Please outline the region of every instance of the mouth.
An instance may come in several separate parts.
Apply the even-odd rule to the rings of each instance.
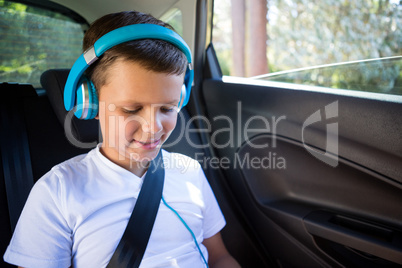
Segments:
[[[140,148],[148,150],[154,149],[160,144],[161,140],[160,138],[156,140],[140,141],[134,140],[134,143]]]

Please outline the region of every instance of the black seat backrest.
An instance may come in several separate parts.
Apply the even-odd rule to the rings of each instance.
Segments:
[[[30,159],[30,167],[34,183],[55,165],[67,159],[79,154],[85,153],[89,149],[81,149],[71,145],[64,134],[63,128],[54,113],[48,98],[43,92],[35,90],[31,85],[0,83],[0,103],[2,110],[1,127],[0,132],[3,134],[9,134],[13,131],[17,134],[8,135],[8,140],[6,145],[0,145],[4,148],[11,144],[19,144],[23,140],[19,129],[15,129],[17,126],[13,123],[16,117],[21,117],[24,126],[26,130],[26,138],[28,146],[28,155],[19,155],[20,151],[15,148],[6,148],[12,150],[16,157]],[[14,226],[11,226],[8,205],[4,172],[7,168],[11,170],[16,170],[16,166],[11,157],[7,165],[0,153],[1,160],[0,164],[0,254],[2,257],[11,238],[11,231]],[[18,191],[12,198],[18,203],[24,204],[30,188],[25,191]],[[7,265],[1,259],[0,267],[13,267]],[[8,122],[4,122],[3,116],[9,117]],[[19,215],[20,210],[13,213]],[[11,179],[17,179],[14,175]],[[22,179],[26,179],[24,175]]]
[[[65,124],[68,113],[64,107],[63,95],[64,91],[64,86],[68,77],[69,69],[53,69],[47,71],[42,74],[41,79],[41,83],[46,92],[54,112],[57,118],[61,124],[65,129],[66,135],[69,135],[69,129],[66,130]],[[71,125],[69,120],[68,123],[68,127],[71,127],[73,137],[69,138],[75,138],[77,141],[85,143],[93,143],[94,146],[99,140],[99,127],[98,120],[94,119],[90,120],[80,120],[71,114]]]

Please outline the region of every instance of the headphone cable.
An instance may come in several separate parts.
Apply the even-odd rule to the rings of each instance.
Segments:
[[[190,233],[191,234],[197,248],[207,268],[209,267],[207,262],[202,252],[194,234],[190,227],[187,224],[184,220],[178,213],[177,211],[173,209],[170,205],[168,205],[163,196],[162,194],[162,200],[166,207],[167,207],[176,214],[176,215],[184,225],[186,228]]]

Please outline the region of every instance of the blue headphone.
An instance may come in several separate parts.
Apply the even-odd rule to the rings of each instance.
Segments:
[[[98,99],[95,88],[92,82],[83,75],[85,70],[101,56],[106,51],[112,47],[125,42],[130,41],[144,39],[155,39],[167,41],[175,46],[185,54],[188,62],[188,66],[186,71],[179,104],[179,109],[185,106],[188,102],[190,95],[194,72],[191,67],[191,62],[192,58],[190,49],[182,37],[175,32],[165,27],[153,24],[134,24],[116,29],[104,35],[97,40],[94,45],[83,53],[77,60],[71,68],[64,90],[64,105],[67,111],[69,111],[76,107],[75,114],[80,119],[94,119],[98,113]]]

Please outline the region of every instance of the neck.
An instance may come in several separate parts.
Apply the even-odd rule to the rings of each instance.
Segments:
[[[131,163],[129,168],[125,168],[128,169],[131,172],[137,176],[141,178],[145,173],[148,169],[149,165],[150,162],[144,163],[133,162]],[[122,167],[124,168],[126,167]]]

